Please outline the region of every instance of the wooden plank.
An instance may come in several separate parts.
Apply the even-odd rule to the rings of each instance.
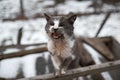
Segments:
[[[101,41],[101,40],[98,39],[100,38],[96,38],[90,39],[92,38],[88,39],[90,38],[85,38],[84,41],[85,41],[92,46],[97,50],[104,56],[109,60],[113,60],[113,56],[111,52],[109,50]],[[16,57],[23,56],[28,54],[32,54],[33,53],[31,52],[36,53],[44,51],[47,51],[47,48],[45,47],[41,49],[40,48],[26,51],[27,50],[23,50],[23,53],[22,51],[13,53],[6,54],[2,55],[1,53],[0,57],[0,60],[3,59]],[[0,47],[4,49],[6,48],[15,47],[20,47],[18,48],[29,46],[31,45],[14,45],[12,46],[8,46]],[[86,53],[86,50],[85,52],[83,48],[83,53]],[[38,43],[37,45],[39,45]]]
[[[0,60],[10,58],[19,57],[24,56],[29,54],[38,53],[42,52],[47,51],[46,45],[45,47],[42,47],[29,50],[24,50],[17,52],[5,54],[0,54]]]
[[[90,74],[94,74],[106,71],[115,70],[116,68],[116,70],[120,68],[120,60],[116,60],[118,61],[113,61],[104,63],[102,64],[89,66],[87,67],[80,68],[69,70],[66,72],[66,74],[56,77],[52,74],[54,73],[49,74],[41,75],[34,77],[29,78],[17,79],[20,80],[64,80],[73,78],[81,76],[89,75]]]
[[[48,45],[45,43],[37,43],[35,44],[28,44],[16,45],[10,45],[0,46],[0,50],[10,48],[23,48],[21,49],[31,46],[39,46]]]
[[[83,38],[84,42],[91,46],[93,48],[97,51],[102,55],[103,55],[103,57],[107,58],[105,59],[112,61],[110,60],[114,60],[114,55],[113,54],[105,44],[98,38],[88,38],[90,39],[86,38]]]
[[[111,49],[114,54],[116,60],[120,59],[120,43],[118,43],[113,37],[112,42],[112,47],[111,45],[112,48]]]
[[[104,37],[96,37],[100,39],[100,41],[102,41],[104,43],[108,42],[112,42],[112,36],[108,36]]]
[[[120,60],[120,44],[112,37],[101,37],[100,39],[109,49],[113,54],[115,58],[115,60]],[[109,71],[109,72],[113,80],[120,80],[120,69],[116,70]],[[104,60],[102,57],[101,61],[103,62],[107,62],[105,58]]]
[[[90,66],[91,65],[95,65],[95,63],[91,55],[90,56],[90,51],[89,53],[83,45],[83,43],[82,38],[78,38],[77,41],[77,43],[76,43],[78,47],[76,48],[80,48],[76,50],[79,50],[76,52],[79,52],[80,62],[79,62],[81,67]],[[104,80],[103,76],[99,73],[95,74],[92,74],[91,77],[93,80]],[[88,37],[88,39],[89,39],[89,38]],[[85,78],[85,77],[84,76],[84,78]]]
[[[115,60],[120,60],[120,43],[119,43],[113,38],[112,37],[112,42],[108,42],[108,44],[107,42],[108,46],[114,55],[115,56]],[[111,77],[112,75],[113,80],[120,80],[120,69],[116,70],[110,71]]]

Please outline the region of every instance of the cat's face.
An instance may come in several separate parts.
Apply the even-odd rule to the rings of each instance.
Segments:
[[[44,14],[47,21],[47,23],[45,27],[46,32],[51,39],[55,39],[55,40],[68,38],[72,36],[73,34],[74,27],[73,26],[74,22],[76,19],[76,15],[72,15],[68,17],[62,17],[58,19],[55,19],[50,16],[51,15],[45,14]]]

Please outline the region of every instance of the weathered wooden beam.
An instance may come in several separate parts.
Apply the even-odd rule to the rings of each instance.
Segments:
[[[113,38],[111,43],[108,43],[109,46],[108,46],[113,53],[114,53],[115,59],[116,60],[120,60],[120,43],[118,42]],[[113,80],[120,80],[120,67],[118,70],[114,70],[110,71],[110,74]]]
[[[82,38],[78,38],[77,41],[77,47],[75,47],[79,49],[78,50],[77,52],[79,52],[80,62],[80,66],[83,67],[93,65],[95,65],[95,62],[90,54],[91,53],[87,51],[83,44]],[[93,80],[104,80],[103,76],[99,73],[95,74],[92,74],[91,77]],[[88,39],[89,39],[89,38],[88,37]],[[84,76],[84,78],[85,78],[85,77]],[[83,80],[84,80],[84,79],[83,78]]]
[[[19,57],[24,56],[29,54],[38,53],[42,52],[47,51],[47,47],[45,46],[43,47],[41,47],[29,50],[24,50],[17,52],[10,53],[6,54],[0,54],[0,60],[10,58]]]
[[[83,41],[87,44],[89,45],[97,51],[102,55],[104,56],[102,57],[104,57],[108,60],[114,60],[114,55],[113,54],[105,44],[98,38],[90,38],[92,39],[88,38],[90,39],[84,38],[83,37]]]
[[[90,66],[86,67],[80,68],[69,70],[66,72],[66,74],[56,77],[52,74],[54,73],[49,74],[41,75],[29,78],[17,79],[20,80],[64,80],[73,78],[81,76],[85,76],[86,75],[99,73],[107,71],[116,70],[120,68],[120,60],[115,61],[107,62],[106,63],[95,65]]]
[[[4,78],[0,78],[0,80],[7,80]]]
[[[28,44],[16,45],[12,45],[0,46],[0,50],[10,48],[23,48],[21,49],[31,46],[38,46],[47,45],[47,43],[37,43],[35,44]]]
[[[108,42],[106,43],[112,42],[113,37],[111,36],[107,36],[103,37],[96,37],[98,38],[104,43],[105,43]]]
[[[102,56],[106,56],[104,57],[110,60],[113,60],[113,56],[111,52],[107,49],[105,48],[107,48],[103,42],[106,41],[106,42],[112,39],[108,37],[109,38],[84,38],[86,39],[83,38],[84,41],[88,43],[87,44],[91,45],[92,47],[96,49],[96,50],[102,54],[104,55]],[[0,60],[3,59],[16,57],[23,56],[29,54],[31,54],[41,52],[45,50],[46,51],[48,50],[46,49],[48,48],[44,47],[44,50],[39,48],[38,49],[28,50],[27,51],[25,50],[22,52],[23,51],[11,53],[2,55],[1,53],[0,57]],[[14,45],[4,46],[0,46],[1,51],[2,49],[11,48],[22,48],[30,46],[40,46],[38,45],[42,46],[42,45],[46,46],[46,44],[47,43],[39,43],[41,44],[36,44],[22,45]],[[82,49],[81,50],[82,52]]]

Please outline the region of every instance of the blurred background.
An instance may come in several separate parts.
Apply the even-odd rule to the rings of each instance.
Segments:
[[[0,56],[6,54],[14,53],[16,52],[37,49],[35,48],[46,46],[47,38],[44,29],[46,22],[45,17],[44,19],[43,13],[48,13],[52,15],[53,16],[63,16],[69,13],[70,12],[72,12],[78,15],[77,19],[74,25],[75,27],[74,32],[76,36],[92,37],[90,38],[92,38],[96,36],[98,37],[109,36],[113,36],[119,43],[120,41],[120,0],[0,0]],[[32,54],[20,57],[17,57],[5,59],[0,58],[0,80],[4,80],[6,79],[11,80],[19,78],[28,77],[32,77],[38,75],[49,73],[53,72],[54,71],[52,63],[50,59],[50,58],[48,51],[37,54]],[[96,59],[96,64],[100,64],[101,63],[99,59],[100,55],[96,54],[92,54],[92,57]],[[106,21],[99,34],[97,35],[99,29],[103,22],[106,17],[107,16],[108,16]],[[106,75],[108,76],[104,76],[105,80],[112,80],[112,79],[107,72]]]

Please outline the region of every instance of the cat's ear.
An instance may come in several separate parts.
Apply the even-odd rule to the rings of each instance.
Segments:
[[[72,13],[73,14],[69,14],[69,17],[68,15],[67,19],[70,24],[74,24],[75,21],[77,17],[77,15],[76,15]]]
[[[44,14],[44,15],[47,21],[51,20],[51,16],[45,13]]]

